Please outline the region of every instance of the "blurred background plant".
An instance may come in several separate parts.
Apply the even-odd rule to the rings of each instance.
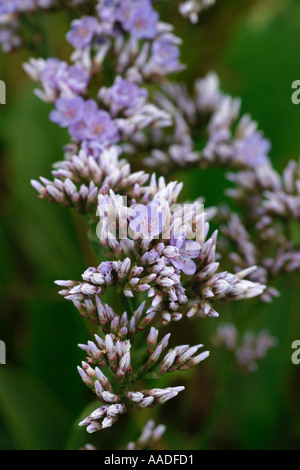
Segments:
[[[7,105],[0,105],[0,125],[1,177],[0,208],[1,291],[0,338],[7,344],[7,365],[0,368],[0,449],[36,449],[77,448],[87,443],[86,430],[77,428],[78,421],[93,409],[94,403],[82,412],[91,397],[78,378],[76,365],[83,357],[76,345],[90,339],[89,325],[78,316],[72,305],[60,298],[53,283],[54,279],[78,279],[84,267],[93,266],[96,261],[87,241],[85,222],[81,216],[57,206],[41,203],[29,185],[30,178],[49,173],[50,164],[62,157],[62,147],[67,141],[66,132],[48,120],[49,108],[33,95],[33,85],[22,69],[22,63],[30,56],[27,50],[0,56],[0,77],[7,85]],[[159,444],[159,448],[188,449],[241,449],[299,448],[300,430],[299,370],[291,361],[291,345],[300,330],[298,280],[296,275],[281,282],[281,296],[270,304],[258,303],[254,300],[222,306],[221,319],[226,323],[233,321],[242,336],[249,329],[256,331],[267,328],[279,343],[259,365],[255,374],[242,375],[235,365],[231,355],[214,347],[212,338],[218,326],[214,320],[184,322],[172,325],[173,337],[183,343],[195,344],[200,341],[214,353],[200,367],[192,369],[180,377],[181,384],[187,385],[179,406],[171,402],[160,408],[132,413],[129,420],[119,420],[119,425],[87,440],[99,448],[108,448],[113,434],[116,447],[135,441],[148,418],[167,424],[167,430]],[[242,111],[250,113],[272,143],[271,157],[275,168],[281,171],[290,158],[297,158],[300,142],[298,126],[300,109],[291,103],[291,83],[299,78],[298,61],[300,41],[300,2],[296,0],[228,0],[203,13],[197,26],[182,20],[172,2],[161,3],[161,16],[174,24],[176,33],[183,38],[182,59],[190,65],[179,77],[188,84],[213,69],[220,75],[223,91],[242,97]],[[64,39],[70,20],[66,12],[55,12],[50,15],[36,16],[37,57],[59,56],[62,60],[71,53]],[[192,200],[202,194],[210,206],[224,199],[224,169],[192,169],[171,175],[185,182],[184,196]],[[174,386],[178,377],[176,373],[161,379],[160,387]],[[42,30],[49,38],[46,44]]]

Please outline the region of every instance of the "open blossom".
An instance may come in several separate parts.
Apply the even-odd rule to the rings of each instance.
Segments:
[[[84,92],[87,87],[90,78],[87,72],[82,68],[76,65],[73,66],[69,67],[66,71],[64,75],[64,80],[66,84],[70,89],[76,93]]]
[[[152,39],[155,37],[157,30],[158,14],[153,8],[149,0],[122,0],[116,14],[117,19],[120,21],[124,30],[129,32],[135,39]]]
[[[118,0],[98,0],[97,8],[97,12],[100,19],[104,22],[109,22],[114,23],[116,20],[116,11],[118,3]]]
[[[255,167],[260,165],[269,164],[270,160],[268,154],[270,152],[271,146],[270,141],[262,136],[260,132],[256,131],[251,135],[235,142],[235,147],[237,154],[237,158],[243,160],[251,167]]]
[[[179,54],[179,50],[177,45],[163,38],[164,39],[159,39],[153,42],[152,49],[152,59],[156,64],[161,66],[165,68],[175,68],[178,64]]]
[[[55,104],[56,108],[55,110],[51,111],[50,115],[50,119],[58,124],[62,127],[67,127],[79,120],[83,114],[84,105],[84,101],[82,97],[78,97],[78,96],[70,99],[66,98],[58,98]]]
[[[66,96],[75,95],[86,90],[90,78],[88,73],[78,64],[70,66],[65,62],[55,58],[50,58],[46,60],[41,59],[37,60],[31,60],[29,64],[24,65],[25,70],[36,80],[40,82],[45,91],[45,100],[53,101],[55,96],[59,94]],[[42,93],[38,92],[39,95],[43,100]]]
[[[119,5],[116,10],[116,19],[121,23],[123,28],[128,31],[130,27],[130,25],[131,19],[135,11],[139,8],[139,3],[141,3],[137,0],[124,0],[121,2],[119,2]]]
[[[176,268],[182,271],[186,274],[191,275],[196,272],[196,265],[192,258],[197,258],[199,254],[200,248],[200,243],[190,240],[186,240],[184,235],[177,236],[172,235],[170,242],[170,245],[174,247],[174,256],[170,258],[170,260],[174,266]]]
[[[97,103],[91,99],[84,101],[82,97],[83,107],[83,113],[79,117],[79,119],[75,121],[70,125],[69,130],[70,135],[74,138],[75,141],[81,141],[88,140],[88,133],[89,133],[87,120],[89,116],[98,113],[98,108]]]
[[[157,30],[158,13],[154,11],[150,3],[148,2],[143,2],[139,8],[134,12],[131,18],[129,28],[132,36],[138,39],[152,39],[155,37]]]
[[[136,108],[144,103],[148,95],[147,90],[141,88],[136,84],[124,79],[119,79],[113,86],[107,90],[107,99],[111,107],[112,112],[115,114],[122,110],[132,110]]]
[[[59,88],[59,84],[60,80],[62,80],[65,75],[67,68],[67,63],[58,59],[54,58],[48,58],[44,63],[39,77],[43,85],[53,88]]]
[[[106,111],[99,110],[96,112],[91,112],[87,114],[84,118],[86,125],[86,138],[92,140],[94,139],[104,143],[110,143],[112,144],[118,142],[118,130],[116,124],[112,120],[110,116]]]
[[[130,228],[133,233],[133,238],[139,236],[143,238],[156,237],[162,232],[163,228],[166,218],[159,204],[153,202],[147,205],[138,204],[134,209],[134,214],[133,218],[130,222]]]
[[[58,123],[61,127],[68,127],[70,135],[76,140],[81,141],[94,141],[100,144],[112,144],[118,141],[118,130],[116,125],[112,120],[109,114],[105,111],[98,109],[97,103],[93,100],[84,101],[83,97],[77,96],[73,98],[60,98],[55,101],[56,109],[50,113],[50,119],[54,122]]]
[[[86,16],[78,20],[74,20],[71,25],[71,30],[68,32],[66,37],[68,41],[75,49],[79,49],[83,48],[91,43],[92,39],[95,34],[99,33],[100,29],[100,25],[98,21],[95,17],[90,16]]]

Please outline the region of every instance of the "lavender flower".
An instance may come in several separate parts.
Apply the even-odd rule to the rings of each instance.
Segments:
[[[66,98],[60,98],[56,101],[55,106],[56,104],[56,109],[50,113],[50,119],[54,122],[58,123],[62,127],[68,127],[72,124],[80,120],[83,115],[84,106],[84,102],[83,98],[79,97],[75,97],[70,99]]]
[[[59,83],[63,78],[67,69],[67,63],[59,60],[55,58],[50,58],[43,62],[39,77],[43,85],[43,86],[53,88],[59,89]]]
[[[266,164],[269,164],[270,160],[269,159],[268,154],[271,148],[270,142],[266,138],[265,140],[259,132],[255,132],[251,135],[243,139],[235,141],[235,146],[237,154],[237,158],[245,161],[249,167],[253,167]]]
[[[121,3],[117,11],[116,16],[121,23],[124,30],[129,32],[135,39],[153,39],[156,35],[157,31],[158,13],[153,9],[149,0],[134,1],[128,0],[121,1]]]
[[[69,134],[77,141],[89,140],[98,142],[100,144],[112,144],[118,141],[118,130],[116,125],[111,119],[109,114],[105,111],[99,111],[96,103],[92,100],[85,101],[80,97],[76,97],[72,99],[60,98],[56,101],[56,110],[51,112],[50,115],[51,120],[58,123],[61,127],[69,127]]]
[[[95,139],[102,143],[108,143],[112,144],[118,142],[118,130],[116,125],[112,121],[110,116],[107,112],[100,110],[101,111],[87,113],[84,117],[84,121],[86,126],[85,138],[91,140]]]
[[[87,72],[82,68],[78,66],[75,65],[70,67],[66,71],[64,78],[63,76],[64,83],[68,88],[76,94],[85,91],[88,85],[90,77],[89,76]]]
[[[57,104],[50,117],[61,125],[67,127],[74,142],[69,148],[77,151],[82,148],[78,155],[68,154],[65,162],[60,163],[53,172],[54,181],[43,179],[32,183],[42,197],[66,206],[71,206],[86,214],[93,227],[97,200],[100,214],[99,245],[113,261],[104,261],[96,268],[91,266],[82,275],[82,281],[57,281],[63,288],[59,293],[73,302],[80,314],[100,327],[104,336],[96,335],[95,340],[79,346],[85,351],[87,358],[78,369],[82,379],[103,405],[81,423],[91,432],[111,426],[124,410],[124,400],[137,409],[159,405],[177,396],[183,387],[134,391],[130,387],[141,377],[156,378],[176,370],[184,371],[208,358],[208,351],[199,353],[200,346],[181,345],[167,350],[169,334],[157,344],[157,334],[152,322],[165,326],[172,321],[179,321],[185,316],[219,316],[212,305],[215,300],[238,300],[260,295],[266,286],[243,278],[250,274],[248,270],[234,274],[218,270],[219,264],[216,260],[216,233],[209,237],[209,223],[204,219],[198,243],[187,239],[202,216],[197,215],[195,205],[191,205],[189,212],[183,218],[183,207],[179,205],[172,215],[171,208],[178,198],[182,185],[140,172],[132,173],[127,162],[120,158],[120,151],[110,145],[127,136],[137,136],[140,130],[161,119],[160,127],[168,123],[169,113],[173,113],[176,126],[175,139],[181,135],[180,129],[188,129],[186,122],[195,123],[197,110],[186,93],[179,96],[172,89],[168,90],[182,109],[182,118],[168,100],[163,100],[166,110],[162,113],[152,104],[145,104],[147,93],[129,78],[155,75],[160,76],[180,68],[178,42],[170,33],[160,32],[157,24],[157,35],[150,50],[146,43],[126,79],[117,77],[112,87],[99,89],[99,104],[109,110],[100,109],[97,101],[77,95],[84,90],[76,83],[83,80],[73,75],[73,84],[66,78],[70,68],[64,63],[39,61],[28,66],[29,72],[43,84],[45,98]],[[212,143],[229,137],[228,129],[237,113],[236,104],[229,99],[216,100],[210,127]],[[101,299],[108,289],[113,289],[126,298],[137,300],[142,293],[146,298],[135,311],[118,313]],[[131,364],[135,335],[149,327],[153,328],[147,337],[148,359],[134,368]],[[98,64],[89,62],[79,46],[74,55],[89,76]],[[126,69],[134,41],[125,42],[118,59]],[[119,235],[126,224],[137,234],[148,236],[130,239]],[[117,394],[101,368],[109,367],[119,388]],[[108,216],[115,214],[115,224],[111,227]],[[165,224],[170,223],[170,237],[166,235]],[[186,136],[181,148],[192,143]],[[141,12],[138,8],[135,13],[138,19]],[[123,199],[124,193],[128,199],[126,206]],[[156,240],[157,235],[162,235],[161,240]],[[122,111],[122,118],[116,117]]]
[[[192,275],[196,272],[196,265],[192,258],[197,258],[200,251],[200,247],[199,243],[190,240],[186,240],[185,235],[177,236],[177,237],[173,235],[170,241],[170,245],[174,247],[175,249],[174,257],[171,257],[170,260],[174,266],[176,268],[183,271],[185,274]]]
[[[126,111],[126,114],[132,113],[134,109],[141,107],[145,102],[148,95],[147,91],[139,87],[134,83],[129,82],[128,80],[120,79],[109,89],[105,92],[104,90],[100,90],[100,98],[105,99],[105,102],[110,105],[111,111],[113,115],[114,115],[121,111]],[[102,95],[105,93],[105,96]]]
[[[100,32],[100,25],[96,18],[91,16],[86,16],[78,20],[74,20],[71,25],[71,30],[67,33],[66,37],[68,41],[73,47],[77,49],[81,49],[90,44],[94,36]]]
[[[182,312],[178,312],[179,306],[188,303],[186,313],[190,317],[196,313],[213,316],[218,316],[211,304],[214,299],[235,300],[253,297],[260,295],[266,287],[256,282],[252,282],[242,279],[257,268],[255,267],[241,272],[236,275],[225,272],[216,273],[219,265],[215,260],[215,253],[216,233],[209,239],[205,241],[209,227],[206,221],[201,246],[196,242],[187,241],[182,237],[176,240],[174,235],[169,241],[160,242],[152,239],[144,240],[118,240],[118,235],[111,236],[108,230],[101,239],[101,243],[112,251],[116,257],[130,255],[141,259],[141,264],[130,268],[128,264],[128,257],[123,262],[126,267],[125,275],[120,276],[123,264],[115,263],[111,265],[110,274],[107,280],[98,274],[102,269],[101,264],[97,270],[91,269],[91,274],[83,276],[84,283],[70,283],[71,288],[60,292],[69,299],[81,302],[96,294],[101,296],[105,291],[108,285],[115,285],[116,277],[122,286],[124,295],[128,297],[133,297],[140,292],[149,291],[149,297],[153,299],[150,307],[147,311],[150,317],[158,311],[162,312],[161,324],[167,324],[170,320],[178,321],[182,316]],[[125,207],[122,198],[118,197],[111,193],[109,197],[99,195],[99,200],[104,202],[116,216],[119,225],[131,218],[131,207]],[[201,297],[197,300],[193,300],[191,306],[188,302],[189,292],[198,292]],[[156,204],[162,201],[167,191],[158,191],[154,200]],[[162,210],[167,220],[171,217],[168,211],[168,206],[164,203]],[[180,277],[180,269],[189,276],[185,284]],[[147,229],[149,221],[148,207],[141,206],[148,210],[145,214]],[[106,214],[102,214],[102,223],[107,226]],[[196,278],[190,277],[196,270]],[[177,234],[183,233],[179,226]],[[159,223],[157,233],[162,229]],[[170,267],[168,263],[172,263],[176,267]],[[144,272],[142,279],[140,272]],[[171,196],[170,202],[174,200]],[[195,262],[190,259],[195,258]]]
[[[152,59],[155,64],[159,67],[160,66],[166,69],[175,69],[178,65],[179,51],[178,47],[174,43],[170,42],[166,39],[160,39],[153,42],[152,51]]]
[[[134,208],[134,214],[133,218],[130,222],[130,228],[132,231],[134,237],[140,236],[144,238],[155,238],[162,232],[164,223],[166,222],[166,217],[161,208],[159,204],[153,202],[145,206],[140,204]]]
[[[35,92],[41,99],[54,105],[50,119],[68,130],[72,142],[66,146],[64,161],[54,164],[52,181],[42,177],[31,182],[41,198],[75,209],[86,216],[90,229],[90,236],[100,261],[83,272],[80,281],[59,280],[60,294],[72,302],[81,316],[92,321],[98,330],[93,339],[79,346],[86,356],[78,370],[83,381],[101,405],[80,423],[91,433],[111,426],[131,407],[138,410],[163,404],[185,390],[183,386],[136,390],[139,379],[158,379],[167,373],[187,370],[208,358],[210,352],[201,350],[202,344],[169,346],[170,332],[159,338],[158,328],[192,317],[218,317],[217,303],[260,297],[267,301],[277,293],[268,281],[280,273],[300,269],[300,249],[286,234],[286,220],[300,220],[299,164],[295,161],[286,168],[282,178],[272,167],[268,155],[271,146],[248,115],[240,117],[240,100],[224,94],[220,89],[218,77],[213,72],[196,81],[194,94],[190,94],[184,85],[166,82],[166,76],[184,69],[179,60],[180,39],[174,35],[172,26],[161,21],[150,0],[98,0],[94,12],[73,21],[66,40],[75,48],[70,59],[72,65],[56,58],[30,60],[24,68],[41,88]],[[145,163],[162,171],[178,166],[197,165],[204,169],[210,166],[229,166],[239,172],[227,176],[235,186],[227,194],[247,211],[246,217],[238,216],[227,207],[209,208],[199,215],[196,202],[189,204],[187,213],[179,199],[182,184],[141,170],[133,173],[125,155],[139,160],[146,154]],[[276,342],[266,332],[256,336],[248,332],[239,343],[237,330],[231,326],[219,331],[217,342],[230,350],[242,371],[254,371],[257,362]],[[37,2],[6,2],[0,10],[7,24],[1,31],[4,48],[14,48],[18,43],[19,23],[13,23],[13,17],[33,8],[50,8],[56,2],[41,0]],[[192,0],[181,3],[180,12],[196,23],[199,12],[213,4],[213,0]],[[149,421],[135,445],[130,443],[128,448],[142,448],[161,436],[164,429]],[[103,297],[110,289],[124,306],[121,311],[105,302]],[[91,93],[90,84],[100,73],[103,85]],[[220,226],[219,241],[217,231],[209,232],[212,216]],[[194,146],[199,134],[208,136],[200,149]],[[113,60],[113,76],[108,79],[106,63]],[[143,334],[137,346],[136,335],[145,330],[143,345]],[[135,353],[143,347],[145,355]]]
[[[122,2],[117,2],[120,4],[119,5],[116,10],[116,18],[122,25],[124,29],[128,31],[130,27],[130,24],[132,16],[137,9],[138,9],[141,2],[137,0],[126,0]],[[145,4],[149,2],[146,0],[144,3]]]

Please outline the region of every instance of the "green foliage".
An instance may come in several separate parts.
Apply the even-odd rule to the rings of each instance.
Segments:
[[[29,449],[33,450],[54,449],[60,449],[63,445],[66,434],[70,427],[70,417],[64,407],[50,391],[42,384],[29,374],[23,371],[16,369],[6,369],[2,368],[0,372],[0,414],[13,446],[18,449]]]

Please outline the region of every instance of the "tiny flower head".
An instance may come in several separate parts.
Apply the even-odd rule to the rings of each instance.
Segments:
[[[45,61],[43,69],[40,74],[40,79],[44,87],[48,87],[55,88],[59,88],[59,81],[64,78],[68,67],[67,63],[55,58],[50,58]]]
[[[77,93],[83,92],[86,88],[88,84],[89,80],[89,76],[87,72],[82,68],[76,65],[69,67],[65,74],[65,79],[66,83],[72,91],[76,92]]]
[[[192,258],[197,258],[201,247],[199,243],[191,240],[186,240],[185,235],[180,233],[177,237],[173,234],[170,241],[171,246],[175,247],[175,254],[170,260],[174,267],[182,271],[186,274],[191,275],[196,272],[196,265]]]
[[[96,112],[88,113],[84,118],[87,128],[87,139],[94,139],[103,142],[116,143],[118,139],[118,130],[116,125],[111,119],[110,115],[106,111],[100,110]]]
[[[160,39],[153,42],[152,49],[152,60],[158,65],[160,65],[165,68],[172,68],[178,66],[179,50],[178,46],[171,42],[166,39]]]
[[[71,30],[68,32],[66,37],[69,43],[76,49],[81,49],[90,44],[95,34],[99,33],[99,23],[97,19],[93,17],[87,16],[78,20],[74,20],[71,25]]]
[[[157,203],[150,203],[146,205],[139,204],[134,207],[134,215],[130,222],[129,226],[133,233],[133,238],[153,238],[158,236],[162,232],[163,228],[166,218],[159,204]]]
[[[83,112],[84,102],[83,98],[79,97],[69,99],[67,98],[58,98],[55,103],[56,109],[50,113],[50,119],[54,122],[58,123],[62,127],[67,127],[79,120],[81,117]]]
[[[269,164],[270,160],[268,154],[270,152],[271,146],[270,141],[262,136],[262,135],[259,131],[255,131],[249,136],[243,139],[237,140],[235,144],[236,149],[238,158],[244,161],[251,167],[257,167],[257,166]]]
[[[137,39],[153,39],[157,32],[158,13],[153,9],[149,0],[123,0],[118,8],[116,16],[120,22],[125,31],[128,31],[131,35]]]
[[[114,84],[109,90],[109,95],[111,103],[112,109],[117,112],[124,109],[131,109],[135,108],[146,99],[148,94],[146,90],[139,87],[135,84],[128,81],[124,79],[121,79]]]

